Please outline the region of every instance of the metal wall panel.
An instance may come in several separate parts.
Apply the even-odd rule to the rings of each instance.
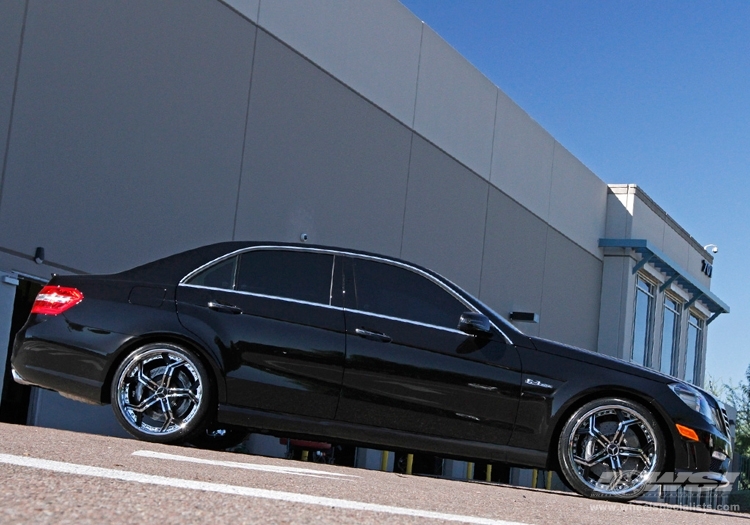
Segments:
[[[602,249],[598,247],[598,240],[604,236],[607,212],[607,185],[561,145],[555,143],[551,186],[549,212],[549,224],[601,260],[602,256]]]
[[[233,8],[253,22],[257,23],[260,0],[219,0]]]
[[[554,139],[538,124],[529,117],[526,113],[504,94],[500,91],[498,101],[491,178],[492,183],[545,221],[549,216],[551,181],[553,161]]]
[[[602,277],[602,262],[555,230],[550,228],[548,232],[540,325],[540,336],[594,351],[597,349]]]
[[[476,296],[479,292],[487,200],[488,183],[425,140],[415,136],[412,148],[404,228],[402,257],[437,271]]]
[[[7,0],[0,3],[0,177],[2,177],[2,168],[5,155],[12,110],[12,103],[21,38],[24,11],[26,2],[22,0]],[[0,188],[2,183],[0,178]]]
[[[245,155],[235,239],[299,241],[301,232],[309,234],[309,242],[363,249],[396,256],[400,251],[411,135],[408,129],[263,31],[259,29],[248,123]]]
[[[541,313],[548,225],[532,213],[500,191],[492,187],[490,191],[489,199],[481,284],[480,298],[499,313],[507,318],[511,311]],[[539,335],[539,324],[529,323],[517,323],[518,328],[531,335]]]
[[[396,0],[320,0],[291,3],[287,0],[262,0],[260,8],[259,25],[353,89],[407,125],[411,125],[413,121],[422,24],[406,7]]]
[[[414,129],[484,178],[489,180],[495,122],[495,112],[498,90],[490,81],[429,27],[424,26],[419,71]]]
[[[36,246],[44,246],[49,261],[92,272],[115,271],[187,248],[231,237],[236,202],[255,27],[220,2],[157,3],[145,0],[122,3],[75,0],[70,2],[30,2],[4,190],[0,207],[0,245],[31,256]]]

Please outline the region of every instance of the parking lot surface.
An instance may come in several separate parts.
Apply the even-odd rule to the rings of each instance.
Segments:
[[[608,524],[644,522],[651,524],[750,524],[750,519],[741,514],[710,511],[683,511],[668,507],[593,501],[572,494],[491,484],[447,480],[264,457],[151,444],[137,441],[40,428],[0,424],[0,523],[227,523],[400,524],[455,523],[544,525],[549,524]]]

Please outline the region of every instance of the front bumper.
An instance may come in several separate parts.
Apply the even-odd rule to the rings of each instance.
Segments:
[[[732,444],[726,436],[723,431],[697,414],[688,421],[680,421],[681,425],[687,426],[695,431],[698,437],[697,441],[683,437],[677,432],[673,423],[674,463],[674,474],[664,475],[659,482],[663,484],[696,485],[719,487],[728,485],[730,481],[726,475],[730,467],[732,456]]]

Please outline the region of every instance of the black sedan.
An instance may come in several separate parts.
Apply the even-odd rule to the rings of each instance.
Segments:
[[[121,425],[137,438],[165,444],[196,440],[236,427],[280,435],[492,461],[537,468],[556,469],[571,488],[587,496],[627,501],[640,495],[662,474],[688,473],[703,483],[723,483],[731,452],[727,423],[717,400],[702,390],[670,377],[613,358],[523,334],[481,302],[435,273],[397,259],[350,250],[293,244],[228,242],[191,250],[114,275],[55,276],[39,294],[28,321],[16,338],[12,359],[15,380],[54,390],[68,397],[91,403],[111,403]]]

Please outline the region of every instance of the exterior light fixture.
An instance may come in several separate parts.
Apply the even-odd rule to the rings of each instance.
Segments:
[[[718,246],[715,244],[708,244],[703,247],[704,250],[708,252],[710,248],[710,251],[711,253],[716,254],[718,253]]]
[[[45,258],[45,251],[43,247],[37,247],[34,254],[34,259],[33,257],[34,262],[38,264],[42,264],[44,262]]]
[[[515,311],[510,313],[510,320],[514,321],[534,323],[539,323],[539,314],[532,312],[523,312]]]

